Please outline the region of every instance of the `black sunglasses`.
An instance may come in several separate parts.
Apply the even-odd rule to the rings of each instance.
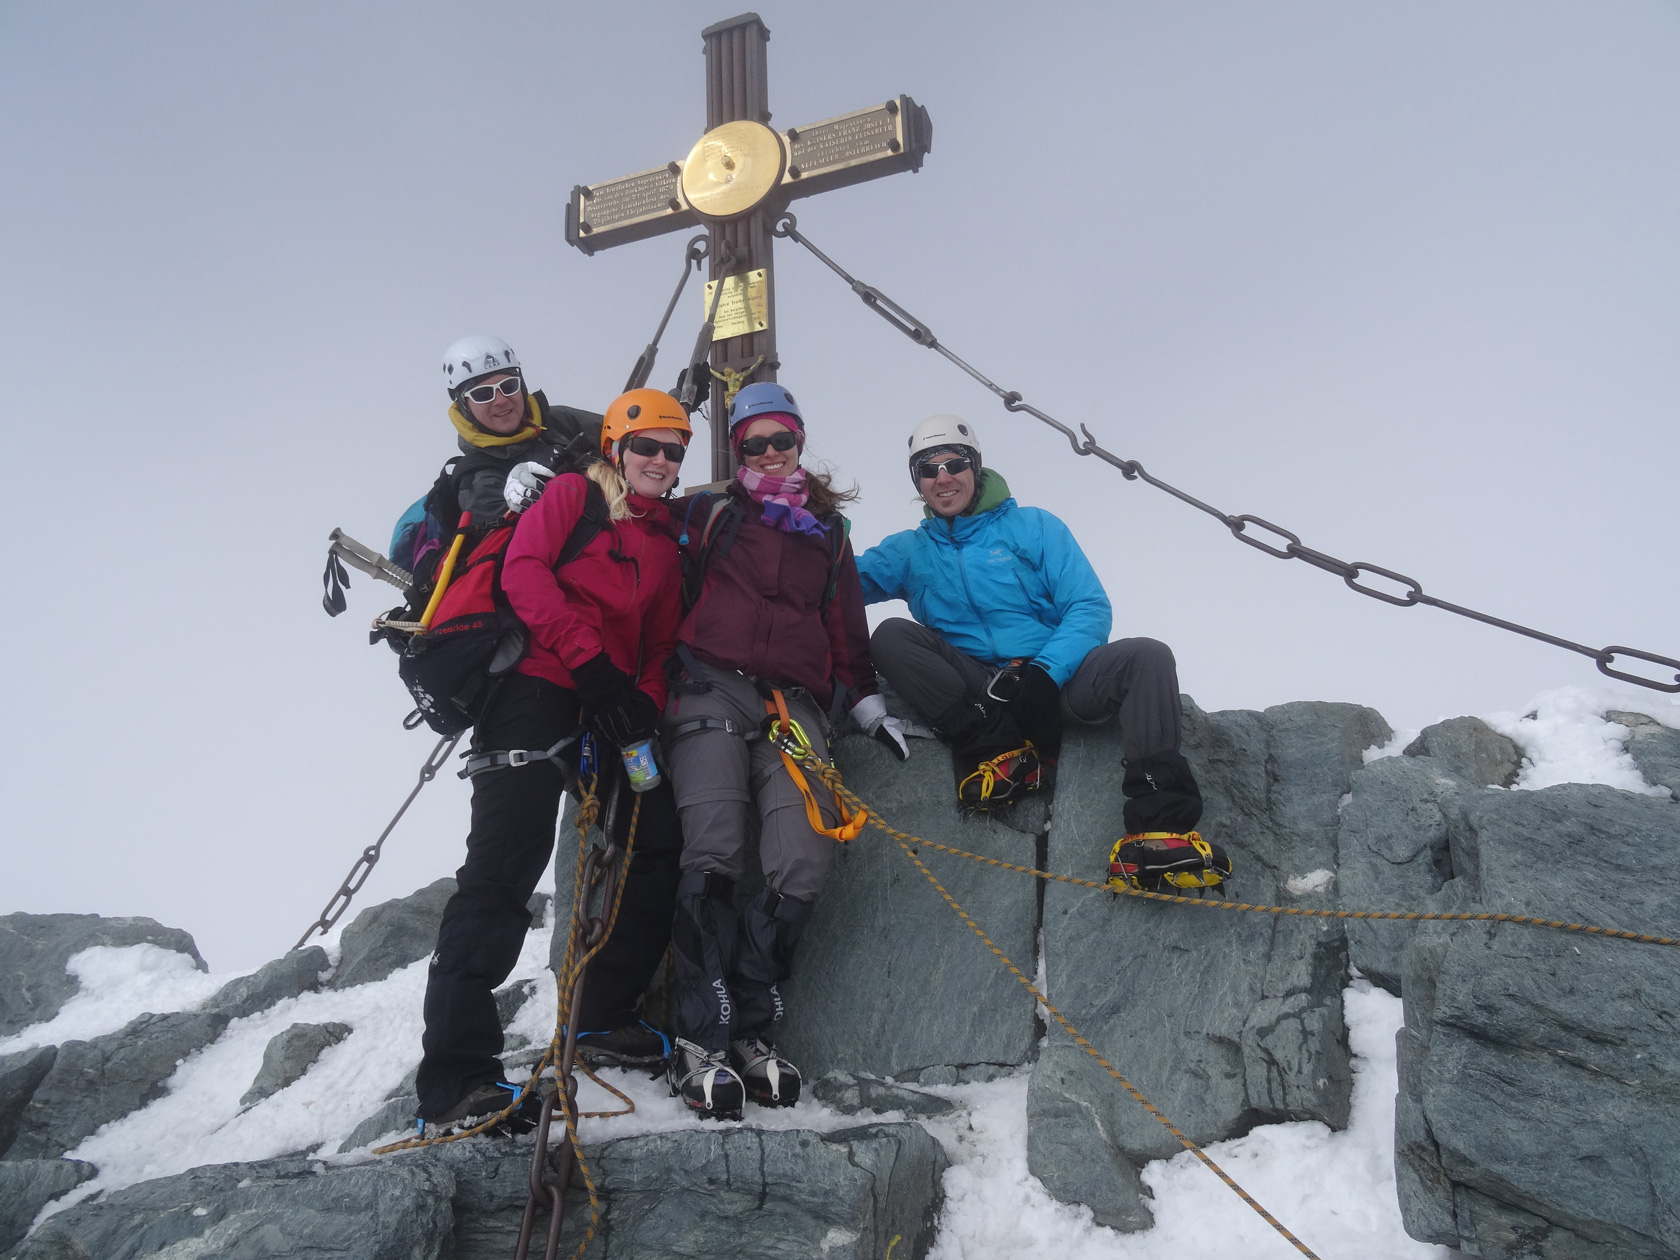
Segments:
[[[663,452],[667,460],[674,464],[680,464],[683,460],[687,450],[681,443],[663,443],[651,438],[632,433],[626,440],[628,450],[644,458],[652,458]]]
[[[925,461],[918,463],[916,470],[919,480],[931,480],[936,478],[943,472],[947,472],[954,477],[973,468],[974,464],[970,458],[961,456],[947,458],[942,461]]]
[[[464,391],[465,397],[473,403],[486,404],[494,400],[498,393],[510,397],[517,395],[523,388],[522,379],[518,376],[512,376],[498,383],[479,385]]]
[[[749,438],[743,441],[740,448],[743,454],[754,457],[762,456],[772,446],[777,452],[786,452],[795,448],[798,442],[797,436],[790,431],[784,431],[772,435]]]

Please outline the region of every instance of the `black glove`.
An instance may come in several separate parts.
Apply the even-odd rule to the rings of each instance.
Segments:
[[[711,388],[712,377],[708,361],[703,361],[686,367],[679,372],[676,386],[670,391],[674,397],[682,401],[684,388],[692,377],[695,390],[694,399],[687,405],[691,408],[697,408],[708,400]]]
[[[634,683],[628,675],[616,666],[604,651],[570,670],[586,717],[594,716],[620,696],[622,692],[634,689]]]
[[[1035,662],[1018,660],[1011,662],[996,673],[987,689],[988,698],[1005,702],[1020,729],[1040,750],[1041,755],[1052,759],[1059,755],[1062,726],[1060,688],[1046,670]]]
[[[656,732],[660,711],[656,703],[636,686],[633,680],[615,665],[604,652],[571,670],[581,699],[583,720],[591,721],[612,746],[623,748],[650,738]]]

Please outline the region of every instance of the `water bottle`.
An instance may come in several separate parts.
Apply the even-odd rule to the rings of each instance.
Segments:
[[[652,742],[649,738],[622,747],[621,753],[630,787],[636,793],[646,792],[658,786],[663,779],[654,757]]]

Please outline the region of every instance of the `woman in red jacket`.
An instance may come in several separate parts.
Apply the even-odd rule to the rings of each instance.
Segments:
[[[814,783],[810,800],[822,818],[819,832],[776,747],[758,735],[777,696],[821,757],[827,757],[827,715],[843,707],[903,759],[909,751],[877,692],[859,578],[838,506],[850,496],[835,493],[827,476],[800,468],[805,426],[794,400],[780,385],[762,382],[740,390],[730,411],[732,446],[741,465],[723,504],[692,509],[682,535],[692,566],[703,565],[704,582],[677,635],[681,677],[674,683],[661,729],[685,836],[674,928],[677,1044],[669,1070],[673,1091],[702,1116],[738,1116],[744,1096],[769,1107],[793,1105],[800,1092],[800,1073],[777,1052],[769,1036],[785,1005],[776,985],[789,976],[793,953],[833,859],[838,818],[832,795]],[[761,856],[766,888],[738,913],[733,903],[735,880],[741,876],[751,806],[761,818]]]
[[[555,476],[520,519],[505,553],[502,582],[508,601],[529,630],[530,650],[515,672],[502,680],[476,726],[477,751],[554,750],[588,723],[604,735],[602,760],[617,760],[618,746],[652,737],[666,698],[665,662],[672,652],[680,611],[680,567],[664,497],[673,487],[691,430],[682,408],[667,394],[644,388],[615,399],[602,424],[602,460],[583,473]],[[446,908],[428,978],[422,1060],[417,1078],[420,1117],[438,1128],[463,1126],[503,1108],[511,1097],[501,1080],[502,1031],[492,992],[512,970],[531,920],[526,903],[550,857],[560,796],[580,751],[575,740],[546,760],[539,752],[522,765],[503,764],[474,775],[467,860],[457,873],[458,889]],[[600,1062],[656,1064],[665,1058],[666,1038],[636,1019],[633,1004],[653,977],[668,943],[682,838],[670,789],[663,784],[642,796],[635,847],[615,932],[586,974],[578,1051]],[[590,481],[602,490],[609,521],[570,562],[555,566],[582,514]]]

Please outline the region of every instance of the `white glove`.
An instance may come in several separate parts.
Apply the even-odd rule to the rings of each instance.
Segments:
[[[863,697],[855,703],[850,711],[851,716],[864,731],[887,747],[900,762],[907,761],[909,757],[909,747],[903,726],[899,719],[888,716],[884,700],[878,694]]]
[[[516,514],[521,513],[534,504],[543,491],[548,479],[556,475],[554,470],[534,461],[527,461],[515,465],[511,470],[504,486],[504,499],[510,511]]]

